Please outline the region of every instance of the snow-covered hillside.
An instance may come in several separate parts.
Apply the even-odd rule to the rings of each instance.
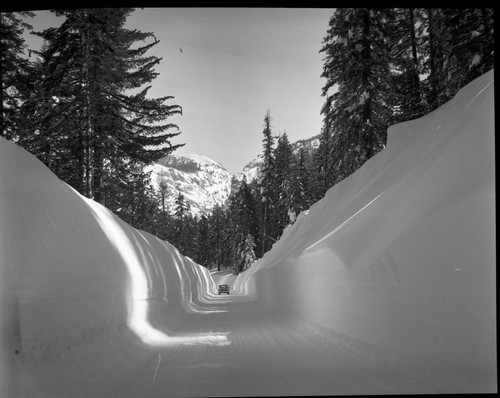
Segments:
[[[211,212],[214,207],[218,204],[222,206],[229,196],[231,188],[231,175],[222,165],[207,157],[193,154],[194,155],[171,155],[146,168],[146,171],[152,171],[152,182],[155,189],[159,191],[159,186],[162,181],[167,184],[166,206],[171,213],[174,211],[175,204],[175,200],[181,192],[189,204],[193,215],[197,216]]]
[[[388,146],[351,176],[329,190],[324,199],[302,214],[260,262],[238,277],[237,287],[242,292],[254,292],[262,302],[283,314],[314,324],[329,339],[382,363],[409,373],[416,379],[426,380],[442,391],[476,391],[487,386],[494,390],[496,385],[495,212],[494,96],[493,70],[464,87],[454,99],[425,117],[393,126],[388,130]]]

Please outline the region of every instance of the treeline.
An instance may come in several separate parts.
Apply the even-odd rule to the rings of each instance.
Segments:
[[[23,147],[35,155],[59,177],[85,196],[102,203],[136,227],[148,230],[153,228],[158,205],[147,174],[143,172],[144,165],[164,157],[181,145],[172,145],[171,140],[179,134],[177,126],[170,122],[172,116],[182,112],[181,106],[169,104],[172,97],[150,98],[148,92],[154,79],[158,74],[155,69],[162,59],[148,53],[159,42],[153,34],[124,28],[126,19],[134,10],[130,8],[63,9],[52,12],[63,20],[60,26],[35,32],[27,22],[34,14],[30,12],[0,13],[1,45],[0,52],[2,109],[0,121],[1,135]],[[23,36],[26,30],[44,39],[40,50],[27,49]]]
[[[158,42],[151,33],[126,30],[122,27],[131,9],[111,9],[56,11],[66,21],[59,27],[37,32],[46,41],[34,63],[22,56],[24,47],[21,35],[29,26],[15,14],[3,12],[1,23],[2,135],[31,151],[61,178],[83,194],[101,202],[130,224],[169,241],[200,264],[211,267],[228,268],[239,273],[265,254],[300,213],[322,198],[328,189],[350,175],[385,146],[387,128],[391,125],[425,115],[449,100],[467,83],[494,67],[494,13],[492,9],[356,8],[338,8],[332,16],[322,46],[325,103],[321,110],[324,117],[318,148],[311,153],[302,149],[293,151],[286,133],[276,135],[272,130],[272,119],[269,112],[264,116],[262,166],[258,179],[249,183],[241,181],[224,207],[217,207],[210,215],[194,218],[181,194],[176,199],[175,211],[169,215],[164,206],[168,191],[164,185],[155,193],[142,166],[164,156],[176,148],[169,141],[178,134],[177,127],[168,121],[171,116],[182,111],[179,105],[166,105],[170,97],[147,99],[147,92],[161,58],[145,55]]]

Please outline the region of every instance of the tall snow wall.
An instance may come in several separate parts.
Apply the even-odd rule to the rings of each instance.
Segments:
[[[434,385],[438,392],[496,392],[496,325],[494,91],[494,72],[490,71],[463,88],[451,101],[424,117],[389,127],[387,147],[368,161],[355,173],[329,190],[324,198],[298,217],[294,225],[286,229],[281,238],[260,262],[238,277],[236,288],[242,291],[255,289],[263,305],[314,326],[315,330],[336,342],[384,364],[396,367]]]
[[[73,348],[99,341],[110,347],[115,344],[116,351],[133,349],[134,345],[159,343],[160,330],[175,332],[179,314],[196,309],[196,305],[214,286],[208,271],[182,255],[171,245],[147,233],[135,230],[104,207],[82,196],[58,178],[32,155],[10,142],[0,138],[0,397],[22,396],[30,380],[21,377],[29,366],[42,366],[65,356]]]

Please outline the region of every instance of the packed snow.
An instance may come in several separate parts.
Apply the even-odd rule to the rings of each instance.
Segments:
[[[101,205],[83,197],[51,173],[40,161],[14,144],[0,138],[0,397],[158,397],[496,392],[495,202],[493,70],[468,85],[451,101],[425,117],[391,127],[387,147],[346,180],[332,188],[321,201],[299,216],[265,257],[237,277],[224,272],[211,272],[183,256],[172,246],[147,233],[133,229]],[[230,284],[231,295],[217,296],[216,284]]]

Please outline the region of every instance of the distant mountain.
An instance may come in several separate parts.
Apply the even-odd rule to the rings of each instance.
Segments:
[[[262,158],[260,154],[243,168],[242,172],[232,175],[219,163],[205,156],[191,154],[189,155],[170,155],[147,167],[145,171],[152,171],[152,183],[155,189],[159,191],[159,185],[162,180],[167,184],[167,194],[166,205],[169,212],[173,213],[176,198],[181,192],[189,204],[193,215],[198,216],[211,213],[216,204],[224,205],[229,197],[231,192],[245,176],[248,184],[260,177]],[[292,144],[293,153],[298,153],[303,147],[310,157],[319,144],[318,136],[307,139],[298,141]]]
[[[231,174],[219,163],[207,157],[193,154],[194,155],[170,155],[147,167],[146,171],[152,171],[152,183],[155,189],[159,191],[159,185],[162,180],[167,184],[167,196],[166,205],[168,210],[172,213],[175,205],[175,200],[180,192],[182,193],[189,204],[193,215],[200,216],[200,215],[210,213],[216,204],[223,205],[229,196],[231,188]]]

